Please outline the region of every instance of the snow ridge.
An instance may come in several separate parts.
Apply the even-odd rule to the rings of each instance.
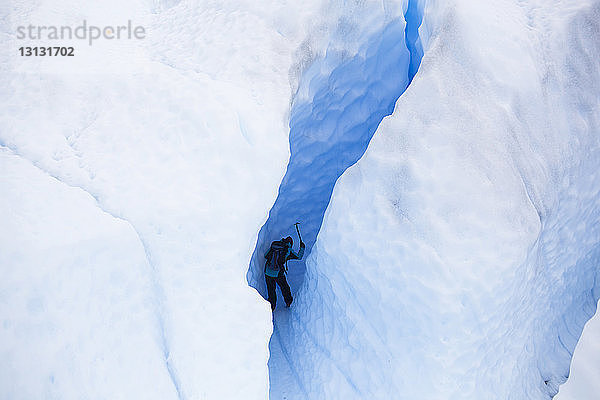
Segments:
[[[167,371],[180,400],[186,399],[183,395],[177,374],[169,358],[170,353],[164,319],[164,310],[163,306],[164,302],[164,296],[161,285],[158,281],[156,268],[152,262],[152,258],[147,245],[136,228],[130,221],[111,212],[102,206],[98,197],[81,185],[68,182],[56,174],[54,174],[44,168],[38,163],[30,159],[19,152],[17,148],[9,145],[0,140],[0,148],[7,150],[12,154],[26,161],[39,170],[64,185],[81,190],[94,199],[95,205],[104,213],[116,220],[126,223],[135,234],[141,245],[144,251],[147,263],[150,268],[151,274],[151,280],[155,297],[155,312],[156,322],[158,326],[158,335]]]

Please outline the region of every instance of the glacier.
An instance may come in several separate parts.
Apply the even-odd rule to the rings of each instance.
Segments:
[[[597,357],[600,244],[600,64],[600,4],[596,1],[439,1],[435,0],[266,2],[167,0],[85,3],[68,0],[14,1],[0,6],[0,154],[1,266],[0,299],[0,398],[317,399],[551,399],[592,398],[600,389],[592,374]],[[27,45],[14,35],[16,25],[78,24],[84,19],[101,26],[132,20],[147,27],[148,37],[142,41],[98,41],[92,46],[72,40],[78,54],[72,59],[18,57],[17,47]],[[265,299],[262,255],[271,241],[293,233],[298,220],[308,248],[305,260],[290,263],[289,279],[295,299],[291,310],[280,305],[272,315]]]

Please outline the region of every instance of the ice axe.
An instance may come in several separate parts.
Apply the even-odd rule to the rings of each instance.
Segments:
[[[302,240],[298,226],[301,223],[297,222],[293,225],[295,225],[299,238],[301,243],[303,242]]]

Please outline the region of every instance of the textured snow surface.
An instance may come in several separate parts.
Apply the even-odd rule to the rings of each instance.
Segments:
[[[153,294],[150,269],[138,237],[130,225],[101,211],[90,196],[82,190],[61,184],[29,163],[3,149],[0,153],[0,165],[2,170],[0,207],[3,211],[1,264],[3,273],[0,308],[3,365],[0,376],[1,397],[6,399],[79,398],[136,398],[149,382],[153,383],[155,398],[173,398],[175,393],[164,364],[159,344],[162,339],[157,335],[159,322],[152,308],[156,306]]]
[[[295,53],[306,36],[300,23],[312,10],[309,4],[277,11],[277,2],[223,4],[186,1],[176,3],[42,1],[15,2],[3,8],[0,88],[0,138],[2,165],[0,188],[2,195],[0,313],[0,397],[13,399],[62,398],[206,398],[211,399],[266,398],[268,394],[268,342],[272,328],[268,304],[250,288],[244,278],[259,226],[264,222],[285,169],[288,147],[286,124],[290,93],[289,76]],[[149,36],[143,41],[98,42],[91,47],[78,41],[60,43],[76,46],[76,58],[18,58],[18,47],[25,44],[14,36],[17,25],[80,25],[83,19],[94,25],[119,25],[131,20],[146,27]]]
[[[0,305],[0,399],[60,398],[257,399],[361,399],[550,399],[568,376],[571,357],[586,321],[595,313],[600,291],[600,144],[599,134],[600,6],[597,1],[333,1],[329,2],[146,0],[89,2],[48,0],[14,1],[0,6]],[[61,42],[76,47],[75,58],[18,57],[18,47],[43,43],[20,41],[14,36],[18,25],[79,25],[83,19],[94,25],[142,24],[149,34],[144,41]],[[272,320],[268,305],[248,283],[264,295],[261,255],[270,241],[292,233],[299,219],[309,249],[306,262],[289,263],[295,302],[290,310],[278,308]],[[575,356],[575,365],[598,365],[597,352]],[[594,387],[583,378],[576,396],[593,399]]]
[[[290,368],[280,368],[286,388],[278,388],[285,398],[512,399],[550,399],[568,376],[571,355],[585,322],[595,313],[600,290],[597,285],[600,257],[600,154],[598,132],[599,55],[598,5],[593,3],[452,3],[425,10],[425,20],[433,30],[418,74],[397,103],[394,113],[379,126],[364,157],[344,174],[337,183],[321,229],[306,264],[306,271],[293,308],[275,313],[275,338]]]

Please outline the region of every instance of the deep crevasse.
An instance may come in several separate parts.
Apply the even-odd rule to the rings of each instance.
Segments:
[[[406,89],[415,75],[423,53],[418,31],[422,18],[422,6],[411,0],[406,6],[405,16],[384,23],[382,28],[363,39],[356,54],[352,55],[338,49],[329,49],[324,57],[313,62],[302,76],[290,117],[290,145],[291,155],[286,174],[279,188],[279,194],[267,221],[260,231],[258,241],[247,276],[250,284],[266,297],[263,270],[265,253],[271,241],[294,232],[293,224],[299,220],[308,255],[315,241],[335,183],[341,174],[361,157],[381,120],[392,112],[397,99]],[[287,346],[294,345],[286,338],[295,333],[288,330],[290,326],[287,313],[277,310],[274,314],[274,332],[270,342],[271,357],[269,363],[271,390],[271,398],[310,396],[294,366],[295,360],[289,358]],[[303,262],[292,262],[287,276],[293,293],[297,293],[302,283],[305,267]],[[284,306],[279,293],[279,308]]]
[[[279,189],[279,195],[261,232],[248,274],[249,283],[265,295],[263,273],[264,255],[271,241],[293,232],[293,224],[299,220],[308,251],[312,246],[315,240],[334,185],[338,177],[363,154],[372,136],[383,117],[390,114],[398,97],[406,88],[409,81],[408,70],[410,55],[404,44],[404,22],[398,20],[388,24],[384,29],[371,37],[356,56],[345,60],[341,54],[329,54],[324,59],[316,61],[303,76],[300,90],[306,90],[309,101],[301,101],[293,106],[290,124],[290,136],[291,156],[286,174]],[[295,268],[290,271],[292,282],[301,283],[303,269]]]

